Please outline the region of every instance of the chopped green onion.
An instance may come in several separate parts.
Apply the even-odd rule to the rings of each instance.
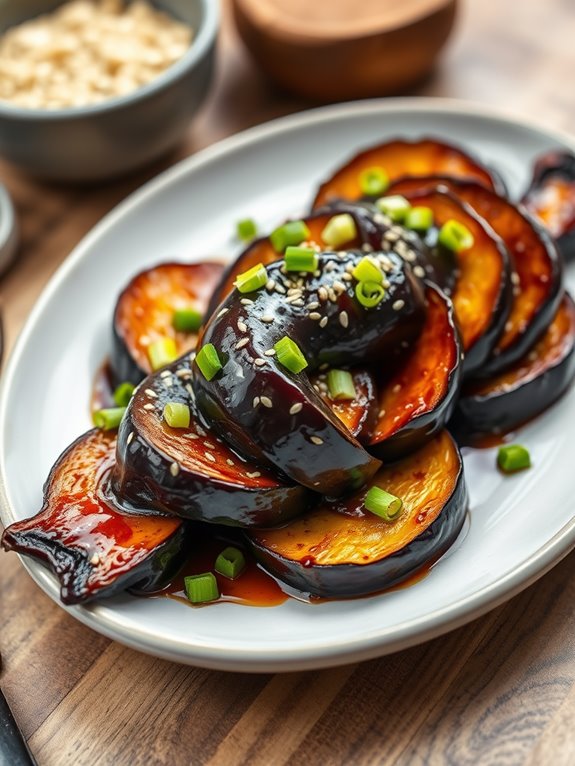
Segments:
[[[177,332],[194,333],[198,331],[202,323],[203,319],[202,313],[192,308],[186,308],[184,309],[178,309],[174,311],[172,319],[172,325]]]
[[[270,240],[273,247],[278,253],[283,253],[288,246],[295,246],[306,240],[310,237],[310,231],[304,220],[297,220],[288,222],[277,228],[270,234]]]
[[[249,293],[261,289],[267,282],[268,278],[265,266],[261,262],[247,271],[237,276],[234,284],[240,293]]]
[[[196,355],[195,362],[204,376],[208,381],[212,380],[214,377],[223,367],[216,348],[210,343],[204,345]]]
[[[354,400],[357,396],[352,374],[348,371],[336,369],[331,369],[327,375],[327,383],[330,396],[332,400]]]
[[[318,263],[318,259],[317,252],[311,248],[305,248],[294,246],[288,246],[285,252],[285,267],[288,272],[313,272],[317,269]]]
[[[254,220],[250,218],[239,220],[236,226],[237,235],[239,239],[245,242],[249,242],[255,238],[257,234],[257,226]]]
[[[507,473],[511,473],[531,467],[531,461],[529,451],[524,447],[520,445],[506,445],[499,448],[497,458],[497,462],[502,471]]]
[[[411,206],[407,199],[400,195],[391,195],[386,197],[382,197],[376,200],[376,205],[380,212],[387,216],[393,221],[397,223],[403,222]]]
[[[374,260],[367,256],[364,256],[355,267],[352,272],[353,277],[360,282],[374,282],[379,284],[383,282],[383,274],[381,270]]]
[[[365,509],[389,522],[394,521],[399,515],[403,507],[403,501],[399,498],[378,487],[373,486],[369,489],[366,495],[364,503]]]
[[[423,232],[428,230],[433,224],[433,212],[430,207],[421,206],[417,206],[409,209],[406,214],[404,221],[405,228]]]
[[[355,290],[356,297],[360,304],[365,308],[372,308],[378,305],[382,301],[385,294],[385,291],[382,285],[372,281],[362,281],[357,284]]]
[[[188,576],[184,577],[184,585],[187,598],[191,603],[198,604],[214,601],[218,599],[220,595],[215,575],[210,572],[201,574]]]
[[[474,243],[474,237],[470,230],[463,224],[451,218],[442,226],[439,232],[438,239],[439,243],[456,253],[459,253],[472,247]]]
[[[353,218],[348,212],[331,217],[321,233],[321,238],[325,244],[331,247],[337,248],[351,241],[357,237],[357,228]]]
[[[98,410],[93,413],[93,422],[96,427],[102,430],[113,430],[118,428],[126,410],[126,407],[118,407],[116,408],[107,408]]]
[[[190,410],[188,405],[178,402],[169,402],[164,405],[163,415],[164,419],[171,428],[188,428],[190,424]]]
[[[215,563],[215,570],[220,574],[230,579],[235,579],[243,572],[246,566],[246,562],[243,552],[237,548],[230,546],[223,550],[218,556]]]
[[[176,344],[174,339],[170,337],[164,337],[155,341],[148,346],[148,356],[153,371],[156,371],[174,361],[178,355]]]
[[[308,362],[298,346],[291,338],[285,336],[273,345],[276,352],[276,358],[280,364],[293,373],[299,373],[308,366]]]
[[[132,397],[135,387],[131,382],[123,382],[117,386],[113,393],[113,399],[117,407],[127,407]]]
[[[359,176],[359,183],[361,191],[364,195],[373,196],[377,196],[383,194],[389,186],[389,177],[385,170],[381,167],[373,166],[362,171]]]

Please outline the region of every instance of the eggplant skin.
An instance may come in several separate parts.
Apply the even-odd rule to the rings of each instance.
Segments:
[[[171,365],[145,379],[134,394],[118,432],[116,462],[111,475],[111,490],[123,507],[151,513],[160,511],[196,521],[242,527],[271,525],[281,523],[306,510],[315,496],[300,485],[289,483],[253,463],[249,463],[236,455],[201,421],[188,387],[191,376],[192,355],[186,355]],[[190,429],[170,429],[163,421],[163,408],[168,401],[186,403],[191,410]],[[172,473],[174,462],[179,467],[176,475]]]
[[[526,374],[524,380],[517,380],[511,385],[499,385],[489,389],[490,383],[501,379],[523,365],[528,373],[529,369],[529,355],[518,363],[511,370],[492,380],[483,380],[476,382],[480,389],[473,390],[473,382],[464,390],[457,404],[455,412],[449,427],[460,444],[472,444],[487,436],[504,434],[520,426],[543,412],[565,393],[575,376],[575,305],[570,296],[566,295],[559,309],[558,316],[563,312],[568,315],[570,326],[565,336],[564,345],[559,357],[555,359],[540,372],[534,376]],[[533,353],[537,353],[537,348],[546,341],[545,335],[535,348]]]
[[[248,540],[256,558],[263,568],[291,588],[314,597],[329,599],[345,599],[376,594],[406,580],[424,566],[432,564],[452,546],[463,528],[469,502],[468,492],[464,476],[462,460],[458,448],[450,439],[453,449],[457,452],[459,467],[453,490],[436,519],[416,537],[404,547],[392,554],[368,564],[352,564],[320,565],[287,559],[263,545],[254,536],[248,535]]]
[[[429,363],[435,371],[440,368],[442,361],[451,359],[447,372],[443,397],[430,409],[418,415],[383,440],[376,441],[377,436],[372,439],[368,447],[369,451],[385,463],[399,459],[421,448],[446,426],[453,414],[461,388],[463,371],[461,340],[454,316],[452,303],[436,286],[428,283],[425,288],[428,305],[433,302],[443,308],[442,315],[438,324],[430,324],[430,312],[429,307],[427,324],[414,346],[412,354],[425,357],[433,344],[443,344],[437,352],[438,357],[435,361],[432,356]],[[408,358],[403,369],[407,379],[405,383],[401,382],[401,371],[388,382],[387,386],[421,384],[421,369],[410,368],[410,359]],[[421,392],[416,388],[411,399],[421,398]],[[393,410],[385,415],[393,416]]]
[[[44,503],[40,513],[30,519],[14,523],[5,530],[2,540],[3,547],[38,560],[54,573],[59,580],[61,601],[67,605],[86,603],[96,598],[109,597],[128,589],[141,592],[158,590],[166,585],[185,563],[189,546],[191,525],[183,522],[169,523],[163,518],[140,518],[130,527],[131,521],[105,499],[103,489],[109,466],[113,460],[116,436],[93,430],[81,436],[63,452],[52,468],[44,488]],[[131,545],[131,528],[140,545]],[[94,552],[99,552],[100,560],[96,563],[90,560]]]

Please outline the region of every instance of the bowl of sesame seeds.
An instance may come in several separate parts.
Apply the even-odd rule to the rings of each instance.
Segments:
[[[160,4],[146,0],[6,0],[0,4],[0,155],[30,174],[50,180],[77,182],[95,182],[128,173],[167,153],[180,141],[203,101],[211,83],[219,18],[218,0],[166,0]]]

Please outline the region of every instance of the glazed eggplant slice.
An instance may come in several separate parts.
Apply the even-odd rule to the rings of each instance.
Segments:
[[[2,538],[2,547],[37,559],[48,567],[59,579],[61,601],[66,604],[84,603],[96,597],[110,596],[128,588],[144,591],[156,590],[166,585],[177,572],[187,556],[188,527],[181,519],[160,515],[129,515],[119,512],[106,498],[106,487],[114,461],[116,434],[93,430],[79,438],[57,459],[45,485],[43,507],[37,516],[9,525]]]
[[[223,264],[207,262],[190,264],[176,263],[164,263],[144,271],[133,278],[120,295],[114,311],[112,352],[110,362],[115,382],[129,381],[135,385],[152,371],[148,356],[148,346],[159,338],[169,337],[175,339],[178,355],[194,349],[197,341],[197,334],[178,332],[172,326],[174,310],[192,308],[205,316],[211,294],[221,278],[224,268]]]
[[[319,373],[311,378],[312,387],[317,388],[317,391],[336,416],[340,419],[352,436],[356,437],[361,444],[368,444],[377,419],[378,405],[377,384],[374,376],[369,370],[363,369],[350,370],[353,379],[356,395],[353,400],[338,400],[331,397],[327,384],[327,372]]]
[[[575,374],[575,305],[570,296],[565,295],[556,316],[543,337],[527,355],[505,372],[488,380],[472,381],[465,385],[450,426],[460,442],[471,444],[485,436],[506,433],[538,415],[559,398],[567,389]]]
[[[522,198],[522,202],[530,213],[540,220],[555,240],[564,258],[569,259],[575,255],[575,155],[567,152],[552,151],[540,157],[535,164],[532,179],[529,187]]]
[[[246,526],[278,524],[304,511],[311,501],[311,494],[302,487],[286,482],[264,468],[235,454],[200,419],[191,387],[192,357],[188,355],[147,378],[136,390],[119,428],[116,461],[111,478],[111,488],[124,506],[158,512],[163,511],[194,520],[233,526]],[[164,407],[169,401],[185,404],[190,408],[190,422],[188,428],[171,428],[163,418]]]
[[[224,367],[209,381],[195,363],[193,385],[200,410],[215,431],[240,453],[275,466],[293,480],[309,488],[335,495],[358,488],[374,474],[380,464],[350,434],[313,388],[308,377],[323,364],[346,367],[391,357],[402,342],[411,343],[422,329],[425,311],[423,290],[408,264],[396,255],[382,255],[380,263],[385,270],[386,287],[379,303],[368,310],[358,300],[350,273],[364,256],[362,252],[350,251],[345,253],[319,252],[315,272],[303,275],[286,271],[283,261],[269,264],[267,278],[274,283],[274,290],[263,289],[243,294],[236,290],[224,301],[206,325],[199,354],[210,343],[217,352]],[[307,370],[292,373],[271,354],[276,343],[286,337],[295,343],[307,361]]]
[[[556,313],[562,294],[562,264],[556,247],[549,234],[519,206],[478,184],[436,176],[425,179],[401,179],[392,185],[389,193],[398,194],[434,189],[448,191],[464,202],[470,205],[504,242],[511,257],[514,288],[511,308],[504,331],[491,353],[490,357],[475,374],[485,377],[492,376],[519,360],[543,334]]]
[[[313,596],[335,599],[352,597],[376,593],[404,580],[426,565],[430,565],[446,552],[458,535],[464,522],[468,501],[461,458],[456,445],[447,432],[443,431],[424,447],[403,460],[380,470],[370,483],[402,499],[403,509],[396,522],[390,523],[364,509],[364,502],[368,487],[344,499],[324,502],[318,507],[282,528],[251,531],[248,537],[256,556],[263,568],[288,586]]]
[[[451,302],[434,285],[426,285],[427,316],[424,329],[408,354],[384,383],[380,385],[378,419],[373,429],[368,448],[370,452],[384,461],[395,460],[421,447],[443,429],[453,413],[460,387],[462,376],[462,349]]]
[[[404,195],[412,205],[429,207],[433,211],[434,225],[426,232],[425,241],[431,248],[437,240],[440,228],[449,220],[455,220],[464,225],[473,235],[474,244],[457,255],[458,277],[451,296],[454,307],[455,317],[460,329],[465,357],[463,369],[466,377],[480,369],[485,363],[503,332],[511,309],[512,299],[512,286],[509,254],[503,242],[483,220],[465,203],[458,200],[451,193],[434,190],[410,192],[406,191]]]
[[[312,205],[313,209],[338,200],[354,201],[360,199],[364,195],[360,180],[362,172],[374,168],[382,168],[391,182],[403,176],[426,176],[438,174],[475,181],[501,194],[506,194],[505,186],[499,175],[488,169],[477,160],[459,148],[433,138],[425,138],[420,140],[393,140],[374,146],[363,151],[339,168],[320,187]]]

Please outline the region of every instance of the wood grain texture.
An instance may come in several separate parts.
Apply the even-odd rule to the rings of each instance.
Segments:
[[[327,671],[270,676],[221,673],[180,666],[144,656],[114,643],[77,623],[38,590],[13,555],[0,555],[0,648],[3,658],[2,686],[41,766],[240,765],[367,764],[482,766],[561,766],[575,763],[575,578],[573,553],[540,581],[507,604],[471,624],[434,641],[382,659]],[[0,176],[13,195],[24,234],[18,264],[0,283],[0,298],[10,346],[47,279],[84,234],[116,203],[164,167],[212,142],[257,123],[311,106],[276,91],[252,66],[226,21],[220,44],[220,63],[215,90],[190,130],[185,144],[158,165],[118,183],[86,189],[41,185],[0,164]],[[463,7],[458,30],[436,73],[418,93],[471,98],[572,131],[575,126],[575,98],[569,77],[575,69],[575,5],[572,0],[525,0],[521,3],[469,0]]]

